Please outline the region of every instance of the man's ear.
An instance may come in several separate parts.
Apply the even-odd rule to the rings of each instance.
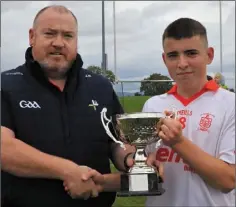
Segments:
[[[35,35],[35,33],[33,28],[32,27],[29,31],[29,45],[32,47],[34,43]]]
[[[166,64],[165,55],[164,51],[162,54],[162,58],[165,65]]]
[[[211,64],[214,58],[214,48],[213,47],[209,47],[207,50],[207,54],[208,58],[207,63],[208,65]]]

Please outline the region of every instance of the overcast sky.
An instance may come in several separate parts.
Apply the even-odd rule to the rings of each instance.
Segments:
[[[208,67],[209,74],[220,71],[220,41],[219,18],[219,1],[183,1],[167,2],[156,1],[152,2],[132,1],[116,1],[116,29],[117,51],[117,74],[120,79],[136,79],[140,80],[155,72],[168,75],[167,71],[161,57],[162,49],[161,42],[161,38],[164,28],[171,22],[180,17],[189,17],[201,21],[207,29],[208,33],[209,44],[215,48],[215,58],[212,64]],[[58,4],[66,6],[74,12],[79,22],[79,52],[83,59],[85,68],[90,65],[101,65],[102,53],[102,29],[101,2],[89,1],[78,1],[74,2],[62,1],[58,2],[44,1],[18,2],[14,1],[6,2],[1,2],[1,70],[7,70],[15,67],[23,63],[25,50],[29,46],[28,41],[28,31],[37,12],[45,6],[52,4]],[[229,86],[234,88],[235,66],[235,1],[223,1],[222,3],[223,55],[223,71]],[[106,52],[108,55],[108,69],[114,70],[113,22],[113,1],[105,2],[106,46]]]

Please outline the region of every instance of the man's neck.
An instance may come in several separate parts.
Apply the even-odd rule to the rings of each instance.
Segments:
[[[61,91],[63,91],[65,86],[66,80],[66,79],[57,80],[49,79],[49,82],[53,84],[55,86]]]
[[[207,80],[203,81],[202,82],[202,83],[197,85],[193,85],[193,84],[187,86],[189,87],[186,87],[186,84],[178,84],[177,90],[177,94],[185,98],[189,98],[193,96],[197,93],[201,91],[206,83],[207,83]]]

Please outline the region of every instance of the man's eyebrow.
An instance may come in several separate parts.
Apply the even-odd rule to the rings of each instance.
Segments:
[[[176,51],[172,51],[167,53],[168,56],[173,55],[177,55],[179,53]]]
[[[44,28],[43,31],[47,31],[45,30],[53,32],[57,32],[60,30],[49,28]],[[62,30],[63,33],[69,33],[73,34],[77,32],[73,31],[67,30],[68,31]]]

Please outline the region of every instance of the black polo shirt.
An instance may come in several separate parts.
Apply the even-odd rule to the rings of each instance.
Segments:
[[[110,173],[109,156],[110,158],[110,145],[111,141],[104,129],[101,121],[100,114],[103,107],[108,108],[108,116],[123,112],[117,97],[110,82],[106,78],[81,68],[83,63],[79,54],[68,75],[68,80],[63,92],[49,82],[45,77],[39,65],[32,57],[31,48],[28,48],[26,52],[26,63],[14,69],[1,73],[1,92],[2,96],[1,101],[1,125],[11,129],[15,132],[16,137],[26,143],[46,153],[57,156],[69,159],[80,165],[85,165],[97,170],[101,173]],[[64,207],[92,207],[97,206],[110,207],[114,201],[115,197],[115,193],[101,193],[99,197],[90,199],[86,201],[77,199],[72,200],[64,190],[62,181],[57,180],[26,178],[22,178],[3,173],[2,178],[3,184],[2,191],[6,193],[6,197],[16,206],[23,207],[53,207],[51,206]]]

